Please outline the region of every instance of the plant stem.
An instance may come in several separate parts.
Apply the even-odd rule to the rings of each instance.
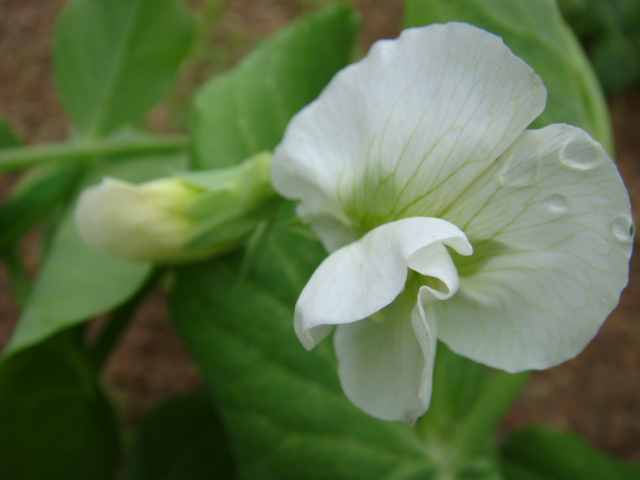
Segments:
[[[488,441],[492,439],[496,428],[502,418],[530,377],[532,372],[524,372],[513,375],[503,371],[495,371],[480,397],[454,436],[451,443],[451,450],[443,470],[451,472],[464,465],[466,460],[485,449]]]
[[[158,153],[168,153],[187,150],[188,140],[186,136],[176,135],[163,137],[145,136],[120,140],[88,140],[73,142],[67,142],[55,144],[20,147],[4,149],[0,151],[0,172],[23,168],[44,163],[67,161],[71,161],[89,157],[120,155],[126,154],[131,155],[136,155]]]

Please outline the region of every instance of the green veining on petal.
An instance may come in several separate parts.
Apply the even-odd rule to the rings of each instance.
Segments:
[[[464,256],[459,254],[452,249],[448,249],[460,277],[469,276],[474,274],[481,270],[484,265],[492,258],[506,253],[510,250],[509,246],[501,242],[494,240],[480,240],[468,239],[474,248],[474,253],[469,256]]]

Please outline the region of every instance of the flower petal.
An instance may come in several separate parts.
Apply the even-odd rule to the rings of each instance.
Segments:
[[[421,303],[425,304],[435,300],[445,300],[451,297],[458,290],[459,284],[459,279],[455,265],[447,251],[445,246],[441,243],[434,243],[417,251],[409,258],[408,267],[424,276],[431,277],[440,280],[442,289],[435,288],[430,286],[422,286]],[[467,243],[467,248],[463,245],[460,246],[459,253],[463,252],[467,255],[472,254],[471,246]]]
[[[405,217],[420,216],[435,217],[434,213],[452,203],[475,177],[492,163],[544,109],[546,92],[540,80],[524,62],[512,54],[499,37],[466,24],[451,23],[405,30],[397,40],[378,41],[363,60],[339,72],[318,99],[296,115],[289,125],[283,141],[276,150],[272,167],[272,178],[275,188],[285,197],[302,200],[297,214],[311,225],[330,252],[356,237],[354,232],[367,231],[385,222]]]
[[[431,393],[433,367],[436,345],[435,322],[430,324],[423,308],[414,289],[413,295],[409,292],[402,294],[382,311],[376,314],[376,320],[369,319],[339,326],[334,338],[336,355],[339,363],[339,376],[344,393],[358,408],[379,419],[391,421],[402,421],[411,424],[428,409]]]
[[[74,212],[78,232],[85,242],[95,249],[122,259],[133,261],[151,261],[160,262],[186,260],[203,256],[203,252],[199,250],[187,251],[183,249],[188,233],[193,228],[193,221],[183,214],[184,207],[196,197],[197,192],[179,180],[167,179],[156,180],[139,185],[105,177],[101,183],[85,189],[80,196]]]
[[[407,278],[408,266],[429,275],[443,273],[442,282],[452,282],[446,287],[444,295],[457,287],[457,279],[451,280],[451,272],[446,270],[447,260],[433,260],[439,255],[450,259],[445,247],[423,254],[422,249],[438,243],[450,246],[463,255],[470,255],[471,248],[464,234],[454,225],[440,219],[417,217],[401,220],[380,226],[370,232],[361,239],[331,254],[316,270],[302,292],[297,302],[294,322],[296,333],[305,347],[309,350],[329,332],[327,325],[351,323],[368,317],[391,303],[403,289]],[[430,259],[434,266],[425,265],[424,261]]]
[[[477,361],[512,372],[550,367],[577,355],[595,335],[606,317],[617,304],[620,293],[627,283],[629,258],[632,246],[632,223],[628,196],[615,166],[598,143],[581,130],[567,125],[552,125],[541,130],[527,131],[486,171],[459,198],[454,208],[443,213],[443,218],[455,223],[471,238],[475,251],[473,258],[456,260],[461,283],[459,293],[449,301],[435,303],[440,338],[457,353]]]

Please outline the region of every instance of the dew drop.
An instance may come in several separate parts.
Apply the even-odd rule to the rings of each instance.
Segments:
[[[579,141],[571,141],[564,146],[560,151],[559,156],[560,162],[567,167],[584,171],[593,169],[600,165],[605,156],[600,146],[590,139],[585,140],[581,138]]]
[[[554,213],[565,213],[568,209],[568,201],[566,197],[560,193],[556,193],[551,196],[546,202],[548,210]]]
[[[614,218],[612,222],[612,232],[615,238],[623,242],[631,242],[634,232],[635,228],[633,222],[631,218],[628,214],[623,214]]]
[[[498,180],[501,186],[514,187],[526,187],[534,185],[538,180],[540,167],[538,158],[523,162],[520,161],[520,158],[510,155],[505,161],[504,165],[499,172]]]

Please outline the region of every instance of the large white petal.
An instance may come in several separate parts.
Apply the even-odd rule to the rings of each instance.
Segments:
[[[344,393],[354,404],[367,413],[377,418],[390,421],[402,421],[411,424],[428,409],[431,394],[433,365],[436,346],[436,328],[433,317],[426,316],[417,291],[402,293],[392,304],[376,315],[376,320],[369,319],[339,326],[334,339],[336,355],[339,363],[339,376]]]
[[[297,213],[311,225],[331,252],[356,237],[354,232],[367,231],[387,221],[414,216],[434,217],[437,211],[452,203],[478,174],[487,168],[544,109],[546,92],[540,80],[524,62],[513,55],[498,37],[466,24],[452,23],[405,30],[397,40],[378,41],[363,60],[340,71],[317,100],[304,109],[290,122],[283,141],[276,150],[271,168],[274,187],[285,197],[302,200]]]
[[[447,264],[451,260],[444,246],[436,250],[429,248],[438,242],[447,245],[464,255],[470,255],[472,250],[465,236],[455,225],[440,219],[417,217],[404,219],[381,226],[371,231],[361,239],[333,253],[317,268],[298,299],[295,314],[295,330],[303,345],[310,350],[331,330],[326,326],[354,322],[368,317],[390,304],[403,289],[407,278],[408,266],[421,273],[439,278],[444,283],[448,283],[446,294],[452,293],[457,287],[457,276],[452,281],[452,273]]]
[[[443,218],[455,223],[467,234],[475,249],[473,257],[458,260],[461,290],[452,299],[434,304],[438,320],[440,338],[456,352],[477,361],[512,372],[550,367],[577,355],[593,337],[618,300],[628,278],[628,262],[632,246],[632,223],[628,196],[615,166],[600,146],[581,130],[565,125],[553,125],[537,131],[527,131],[485,172],[460,197],[453,208],[442,213]]]

